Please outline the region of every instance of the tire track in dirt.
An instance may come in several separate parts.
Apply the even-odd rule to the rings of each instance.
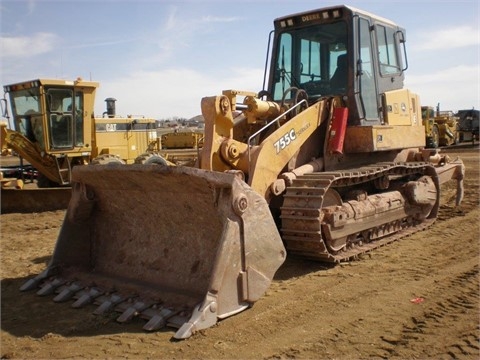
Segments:
[[[418,357],[425,358],[474,358],[480,354],[477,344],[479,331],[475,321],[478,317],[478,221],[479,215],[478,207],[472,212],[457,211],[457,216],[450,216],[440,220],[430,228],[374,252],[371,259],[365,259],[353,267],[346,265],[339,269],[326,271],[324,280],[328,280],[328,274],[345,280],[335,284],[331,281],[322,281],[324,286],[333,285],[327,292],[334,294],[343,293],[340,304],[332,304],[332,298],[325,298],[326,304],[332,306],[327,317],[312,310],[312,317],[326,318],[324,336],[317,336],[308,342],[313,345],[291,346],[266,359],[282,359],[296,357],[300,354],[314,354],[317,349],[324,348],[321,358],[348,353],[347,346],[363,357],[389,358],[393,357],[406,358]],[[412,304],[408,307],[399,303],[408,293],[413,297],[419,294],[427,300],[420,306]],[[346,280],[356,277],[362,279],[361,290],[352,288],[352,296],[345,296],[345,288],[355,284]],[[305,286],[310,274],[299,280],[297,286]],[[393,325],[396,321],[407,324],[397,330]],[[388,310],[388,306],[400,307],[405,311]],[[343,311],[343,317],[335,317],[334,313]],[[348,304],[354,304],[356,311],[350,311]],[[455,323],[459,321],[468,325],[464,328]],[[411,329],[420,328],[420,336]],[[451,339],[450,343],[443,342],[442,338]],[[472,224],[476,224],[471,231],[466,231]],[[295,342],[302,343],[300,336]],[[425,343],[435,345],[426,347]],[[367,299],[373,299],[370,304]]]
[[[479,266],[459,275],[449,282],[439,284],[435,292],[427,294],[427,299],[438,299],[419,316],[413,316],[408,324],[403,325],[402,336],[398,339],[394,339],[383,336],[382,340],[388,345],[382,348],[389,352],[391,356],[403,356],[401,349],[405,347],[411,349],[416,348],[416,344],[427,342],[426,338],[433,336],[438,337],[439,333],[444,334],[438,347],[434,347],[422,351],[422,356],[439,359],[446,358],[460,359],[477,357],[480,351],[478,333],[478,327],[472,328],[467,324],[471,324],[471,312],[478,308],[478,294]],[[466,323],[461,333],[450,337],[449,325],[453,323],[461,323]],[[451,298],[447,298],[441,294],[453,287],[462,291]]]
[[[87,309],[75,310],[68,304],[54,304],[51,299],[40,298],[33,294],[19,294],[18,289],[24,278],[40,272],[51,255],[64,213],[30,215],[2,215],[2,308],[1,357],[6,358],[124,358],[139,359],[154,358],[201,359],[205,358],[280,359],[304,358],[321,359],[480,359],[479,290],[479,158],[478,149],[460,153],[467,167],[465,182],[465,200],[459,208],[454,208],[455,182],[442,185],[442,205],[439,218],[432,227],[365,255],[364,259],[332,268],[313,262],[289,258],[277,274],[266,295],[249,310],[224,320],[182,342],[170,341],[173,329],[147,334],[140,329],[144,321],[136,319],[130,324],[118,325],[113,319],[93,317]],[[417,305],[410,301],[417,296],[425,299]]]

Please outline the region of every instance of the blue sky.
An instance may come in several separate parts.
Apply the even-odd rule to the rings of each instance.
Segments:
[[[260,91],[262,85],[268,35],[273,28],[273,19],[284,15],[343,3],[330,1],[288,0],[223,1],[217,0],[192,1],[130,0],[0,0],[0,85],[38,78],[74,79],[79,77],[100,82],[96,100],[95,112],[100,115],[105,109],[104,99],[111,96],[117,99],[117,113],[143,115],[159,119],[176,116],[189,118],[199,114],[201,97],[219,94],[225,89]],[[406,73],[406,86],[420,95],[422,104],[435,106],[439,102],[443,110],[480,108],[480,57],[479,0],[352,1],[347,4],[389,19],[406,28],[409,68]]]

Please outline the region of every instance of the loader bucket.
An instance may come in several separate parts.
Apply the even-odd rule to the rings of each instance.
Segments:
[[[152,331],[167,326],[179,328],[174,337],[178,339],[186,338],[196,331],[214,325],[217,321],[241,311],[250,306],[264,294],[277,270],[286,258],[285,250],[266,201],[235,174],[207,171],[194,168],[156,165],[77,166],[72,173],[72,195],[50,264],[45,271],[22,286],[22,291],[40,287],[39,295],[55,294],[54,301],[74,300],[72,306],[77,307],[92,303],[97,306],[95,313],[100,314],[113,310],[121,313],[117,320],[123,323],[137,316],[148,320],[143,329]]]

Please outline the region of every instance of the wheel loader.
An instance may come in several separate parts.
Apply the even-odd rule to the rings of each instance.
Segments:
[[[39,295],[52,295],[55,302],[73,301],[72,307],[90,306],[95,314],[118,313],[117,321],[123,323],[135,318],[145,319],[144,330],[153,331],[167,326],[177,329],[173,338],[183,339],[251,306],[262,297],[287,255],[333,263],[356,259],[361,254],[430,226],[436,220],[442,183],[456,179],[458,204],[462,201],[464,168],[462,161],[426,148],[419,96],[403,87],[406,65],[405,30],[390,21],[348,6],[335,6],[277,18],[269,42],[269,65],[265,71],[264,88],[258,93],[240,90],[227,90],[220,95],[202,98],[201,107],[205,122],[204,144],[197,167],[142,165],[75,168],[72,175],[73,193],[50,263],[44,271],[24,284],[21,291],[36,289]]]
[[[448,146],[453,145],[459,142],[460,137],[459,122],[459,118],[453,115],[452,111],[440,111],[440,106],[438,103],[436,110],[430,106],[422,106],[422,122],[425,128],[426,146],[430,148],[436,148],[440,146]]]

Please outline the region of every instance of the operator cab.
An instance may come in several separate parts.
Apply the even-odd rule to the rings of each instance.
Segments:
[[[9,94],[12,111],[14,129],[19,132],[42,149],[46,151],[61,152],[77,149],[81,149],[90,143],[91,134],[85,131],[85,94],[93,92],[98,85],[94,83],[83,82],[80,80],[74,81],[36,79],[35,80],[4,86],[4,92]]]
[[[406,68],[402,64],[406,56],[401,46],[405,41],[405,31],[390,21],[347,6],[337,6],[279,18],[274,21],[275,30],[268,93],[273,100],[279,102],[297,101],[307,96],[310,104],[323,97],[342,95],[350,111],[349,118],[349,125],[374,125],[383,123],[383,101],[382,94],[389,91],[403,88],[404,72]]]
[[[52,148],[59,149],[63,148],[70,149],[83,146],[83,97],[81,92],[76,92],[71,88],[47,88],[47,96],[46,98],[48,115],[48,124],[50,131],[51,144]]]

